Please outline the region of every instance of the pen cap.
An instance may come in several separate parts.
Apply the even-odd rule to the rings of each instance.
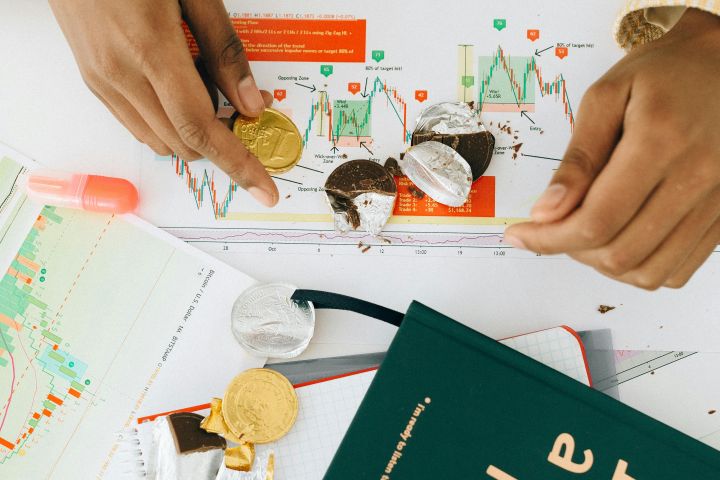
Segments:
[[[127,180],[120,178],[91,175],[88,175],[82,198],[82,206],[85,210],[114,213],[118,214],[132,212],[138,206],[138,192],[132,183]]]
[[[62,207],[75,208],[82,209],[82,194],[84,190],[87,179],[87,175],[41,170],[30,174],[27,181],[27,193],[30,198],[38,203]]]
[[[122,178],[107,177],[94,175],[78,174],[50,171],[35,171],[29,177],[27,183],[28,196],[39,203],[56,206],[119,214],[133,211],[138,206],[138,193],[133,184]]]

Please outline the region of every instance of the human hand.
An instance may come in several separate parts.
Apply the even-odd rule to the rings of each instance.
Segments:
[[[214,105],[193,63],[180,22],[185,19],[197,41],[207,69],[215,83],[237,111],[247,116],[256,117],[273,102],[270,93],[258,91],[241,43],[234,30],[221,0],[127,0],[120,2],[109,0],[50,0],[50,5],[72,49],[84,80],[91,90],[139,141],[148,145],[159,155],[168,155],[174,152],[187,161],[207,157],[265,206],[274,206],[278,200],[277,187],[260,163],[222,122],[215,117]]]
[[[664,286],[676,288],[683,286],[714,250],[720,239],[720,96],[718,92],[720,73],[720,18],[696,9],[688,9],[678,24],[661,39],[637,48],[620,61],[589,89],[581,103],[573,135],[563,160],[548,188],[532,209],[531,222],[514,225],[506,230],[505,241],[520,248],[547,254],[564,253],[612,278],[650,290]]]

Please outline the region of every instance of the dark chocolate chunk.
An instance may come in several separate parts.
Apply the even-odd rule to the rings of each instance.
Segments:
[[[335,192],[341,195],[352,199],[361,194],[373,192],[390,195],[396,195],[397,189],[394,180],[384,167],[373,161],[369,160],[353,160],[342,164],[331,173],[326,181],[325,186],[326,191]]]
[[[494,150],[495,140],[494,136],[488,131],[468,134],[440,134],[433,132],[416,132],[413,134],[411,144],[416,145],[428,141],[437,141],[449,146],[455,150],[467,161],[471,168],[473,175],[473,181],[477,180],[487,169],[492,158]]]
[[[167,418],[169,427],[175,442],[176,449],[179,454],[184,454],[196,452],[202,452],[215,449],[225,449],[227,445],[225,439],[217,434],[208,432],[200,428],[200,424],[204,417],[195,413],[185,412],[169,414]]]
[[[335,212],[345,212],[348,217],[348,223],[356,230],[361,224],[360,214],[352,200],[363,193],[376,193],[395,196],[398,190],[393,177],[386,168],[373,161],[367,160],[352,160],[337,167],[329,176],[325,184],[326,193]]]
[[[403,174],[396,159],[390,156],[386,161],[384,166],[387,171],[392,175],[396,177],[403,176]]]

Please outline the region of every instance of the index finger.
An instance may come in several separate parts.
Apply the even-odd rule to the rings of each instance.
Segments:
[[[229,175],[232,179],[264,205],[273,206],[277,203],[279,195],[276,186],[258,159],[248,151],[239,139],[215,117],[214,109],[203,82],[196,70],[181,30],[177,29],[168,42],[157,47],[164,53],[148,64],[146,74],[171,122],[181,139],[187,146],[209,159]]]

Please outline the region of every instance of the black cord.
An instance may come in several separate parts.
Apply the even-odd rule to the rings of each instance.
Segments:
[[[294,300],[313,302],[315,309],[332,309],[352,311],[358,313],[374,318],[399,327],[404,317],[403,313],[369,302],[348,296],[334,293],[316,290],[297,289],[293,294],[291,298]]]

